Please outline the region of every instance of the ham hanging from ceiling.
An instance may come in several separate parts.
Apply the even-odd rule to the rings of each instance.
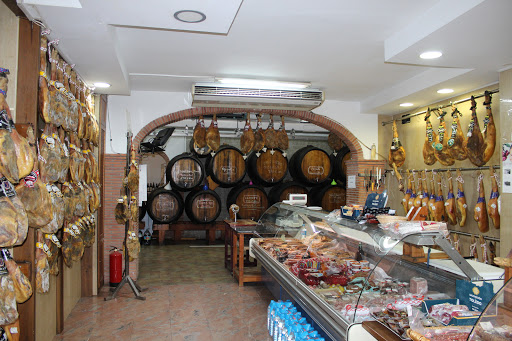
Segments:
[[[448,171],[446,180],[448,181],[448,192],[447,197],[445,203],[445,211],[447,219],[447,222],[451,225],[456,225],[457,223],[456,206],[456,200],[454,195],[453,188],[452,176],[450,171]]]
[[[278,148],[284,151],[288,149],[289,147],[289,140],[285,127],[285,121],[284,116],[281,116],[281,124],[278,130],[277,135],[277,140]]]
[[[271,149],[275,149],[278,147],[277,132],[274,128],[274,124],[273,115],[270,115],[269,125],[268,126],[265,132],[265,145],[266,147]]]
[[[483,136],[486,146],[483,155],[483,160],[485,164],[490,160],[493,155],[495,150],[496,140],[496,128],[491,108],[492,97],[490,91],[485,91],[485,99],[483,104],[486,106],[486,116],[484,120],[484,125]]]
[[[42,180],[46,183],[50,182],[52,183],[58,181],[61,175],[62,168],[61,151],[61,146],[57,145],[56,136],[52,133],[52,128],[50,124],[46,124],[40,139],[39,142],[39,169]]]
[[[49,279],[49,266],[46,254],[50,252],[44,241],[43,235],[42,231],[36,231],[36,253],[35,257],[36,267],[36,291],[39,293],[48,293],[50,284]]]
[[[393,131],[393,138],[389,153],[389,158],[388,162],[391,167],[393,163],[395,163],[397,167],[400,167],[404,164],[406,155],[405,150],[401,143],[399,139],[398,134],[396,123],[396,120],[394,120],[392,129]]]
[[[436,173],[432,170],[432,175],[430,181],[430,193],[428,203],[428,208],[429,212],[430,220],[434,221],[435,220],[434,209],[434,204],[436,199],[435,190],[435,181]]]
[[[423,155],[424,163],[428,165],[432,165],[436,162],[436,158],[434,154],[434,145],[436,138],[437,140],[437,135],[434,131],[430,120],[431,112],[429,107],[427,113],[425,117],[426,127],[426,135],[424,144],[423,149]]]
[[[457,195],[457,216],[459,223],[459,227],[464,227],[466,222],[467,216],[467,209],[468,205],[467,205],[463,186],[464,182],[460,169],[458,169],[457,172],[457,177],[456,179],[458,188]]]
[[[47,62],[46,53],[48,49],[47,41],[47,37],[42,34],[40,42],[40,74],[39,78],[38,101],[38,109],[39,115],[45,123],[51,123],[50,112],[50,95],[48,81],[48,77]]]
[[[206,142],[208,146],[211,150],[215,152],[216,151],[220,148],[220,136],[216,115],[214,113],[212,121],[206,133]]]
[[[131,153],[131,158],[130,169],[129,171],[127,185],[132,194],[138,191],[139,187],[139,181],[138,166],[136,162],[135,151],[135,150],[132,144]]]
[[[484,152],[487,147],[484,139],[480,130],[478,118],[476,112],[476,102],[473,95],[471,97],[471,108],[472,114],[468,129],[467,138],[464,146],[469,159],[474,165],[479,166],[483,166],[485,163],[484,156]]]
[[[335,153],[339,151],[344,147],[344,143],[343,142],[339,136],[333,132],[330,132],[327,140],[329,146],[333,149]]]
[[[451,135],[448,141],[448,151],[451,157],[455,160],[462,161],[467,159],[467,155],[466,151],[464,147],[465,140],[460,123],[459,117],[460,113],[455,106],[452,106],[452,112],[451,117],[452,115],[453,121],[451,127]]]
[[[204,148],[206,145],[206,130],[203,116],[200,116],[197,122],[193,132],[193,139],[198,148]]]
[[[478,196],[477,203],[474,209],[474,218],[478,225],[479,230],[483,233],[489,231],[489,226],[487,210],[486,202],[485,197],[485,192],[483,182],[483,175],[480,171],[478,178],[478,182],[477,186]]]
[[[437,175],[437,189],[434,203],[432,208],[434,221],[443,222],[445,222],[447,219],[444,206],[445,205],[442,190],[441,183],[441,179],[440,175]]]
[[[406,190],[404,198],[402,200],[402,205],[404,209],[405,215],[408,213],[409,209],[409,200],[413,192],[412,190],[412,186],[411,175],[409,170],[406,171],[407,175],[407,190]]]
[[[72,73],[70,65],[64,62],[64,83],[65,87],[68,92],[68,114],[66,118],[68,127],[70,131],[77,132],[79,117],[78,104],[75,100],[74,92],[75,88],[72,86],[71,81]]]
[[[497,180],[498,175],[495,172],[493,166],[490,166],[491,187],[492,187],[489,201],[487,205],[489,216],[490,217],[494,227],[498,230],[500,227],[500,214],[498,210],[498,204],[499,192]]]
[[[253,147],[253,151],[258,152],[264,148],[265,144],[265,132],[262,128],[261,115],[260,113],[257,117],[257,125],[255,131],[255,142]]]
[[[243,132],[240,139],[240,149],[244,155],[246,155],[252,151],[255,141],[255,135],[253,130],[252,129],[250,121],[250,115],[248,112],[247,116],[246,121]]]
[[[454,160],[451,156],[448,151],[448,137],[445,120],[444,119],[446,112],[443,111],[439,117],[439,123],[438,134],[435,140],[434,147],[434,154],[436,158],[441,164],[445,166],[449,166],[454,164]]]
[[[427,184],[427,176],[425,171],[423,171],[422,174],[423,176],[421,180],[422,181],[423,195],[421,199],[421,206],[427,207],[427,211],[428,210],[429,194],[429,190]],[[430,217],[430,213],[429,211],[429,215]],[[428,218],[429,220],[431,219],[429,218]]]
[[[8,249],[3,248],[1,251],[4,262],[7,269],[13,281],[15,291],[16,303],[23,303],[29,299],[32,294],[32,287],[28,278],[22,273],[20,269],[16,263],[13,259]]]

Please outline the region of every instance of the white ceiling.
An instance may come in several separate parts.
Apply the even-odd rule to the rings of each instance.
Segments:
[[[88,84],[100,81],[111,83],[112,87],[98,93],[128,95],[133,91],[169,91],[188,92],[195,82],[212,81],[214,77],[234,77],[311,82],[313,88],[324,90],[328,100],[353,101],[360,102],[362,113],[395,114],[403,110],[397,104],[407,101],[418,107],[498,82],[499,71],[512,66],[512,44],[510,44],[512,0],[360,0],[286,1],[264,0],[176,0],[172,1],[146,0],[79,0],[82,8],[38,5],[49,0],[18,0],[19,5],[29,17],[39,19],[51,30],[50,39],[60,39],[58,49],[68,62],[76,65],[76,69]],[[206,14],[206,20],[198,24],[180,23],[172,15],[179,10],[197,10]],[[421,52],[432,49],[443,51],[443,56],[439,60],[425,61],[418,57]],[[454,88],[456,94],[440,95],[435,92],[444,87]],[[67,3],[60,0],[52,2],[58,5]]]

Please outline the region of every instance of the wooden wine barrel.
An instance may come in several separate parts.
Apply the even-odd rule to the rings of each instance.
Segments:
[[[288,168],[288,161],[281,150],[275,149],[273,151],[269,150],[261,153],[259,157],[255,153],[251,153],[247,161],[247,171],[252,181],[257,184],[266,187],[275,185],[283,180],[286,176]]]
[[[225,145],[225,146],[220,147],[213,157],[210,155],[206,162],[206,172],[211,178],[211,179],[222,187],[232,187],[240,183],[246,175],[246,163],[240,150],[234,147]]]
[[[185,152],[171,159],[166,168],[166,178],[170,183],[172,187],[180,191],[188,191],[202,184],[204,177],[204,169],[200,160],[191,153]]]
[[[309,206],[321,206],[325,210],[330,212],[335,209],[339,209],[346,204],[346,190],[344,186],[327,184],[328,185],[317,186],[310,189],[308,196]]]
[[[331,158],[333,166],[332,178],[336,180],[339,184],[340,182],[346,184],[346,173],[347,175],[346,161],[351,159],[351,154],[349,148],[345,146],[337,152],[337,154],[334,158],[333,154]]]
[[[329,180],[332,172],[331,161],[329,155],[324,151],[318,148],[311,146],[307,146],[298,150],[291,158],[289,164],[289,171],[294,180],[295,180],[306,185],[319,185]]]
[[[153,191],[152,191],[147,201],[147,212],[155,224],[166,224],[174,222],[182,215],[184,207],[183,206],[183,200],[180,194],[174,191],[163,188],[159,188]]]
[[[190,220],[199,223],[210,223],[215,221],[220,214],[221,208],[221,200],[218,194],[211,190],[199,190],[195,191],[191,191],[187,196],[185,200],[185,211]]]
[[[195,143],[193,138],[190,139],[189,146],[190,152],[200,158],[204,158],[208,156],[213,151],[206,145],[205,147],[201,148],[198,147]]]
[[[269,192],[268,196],[269,200],[269,204],[272,205],[277,202],[280,202],[284,200],[288,200],[289,194],[308,194],[307,188],[299,183],[294,181],[287,181],[289,182],[284,182],[273,187]]]
[[[268,202],[268,198],[263,188],[256,185],[251,185],[248,183],[242,183],[231,189],[227,197],[227,210],[233,204],[239,205],[239,210],[237,217],[241,219],[251,219],[257,221],[260,217],[267,209],[269,207]]]

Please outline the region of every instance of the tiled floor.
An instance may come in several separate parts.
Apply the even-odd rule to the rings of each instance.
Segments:
[[[181,245],[143,246],[140,263],[140,274],[138,284],[149,289],[143,293],[147,301],[136,300],[128,285],[124,286],[116,299],[105,302],[102,298],[108,294],[104,289],[98,297],[94,297],[81,299],[65,322],[64,332],[53,339],[58,340],[169,340],[206,341],[213,340],[226,341],[257,340],[270,341],[266,328],[266,309],[272,297],[269,291],[261,284],[249,284],[241,289],[224,267],[224,247],[190,247],[190,243]]]

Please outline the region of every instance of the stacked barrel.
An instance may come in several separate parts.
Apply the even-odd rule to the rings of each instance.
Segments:
[[[157,223],[171,223],[177,221],[185,211],[187,218],[196,223],[212,223],[220,217],[227,217],[229,207],[233,204],[239,205],[238,218],[258,220],[268,207],[277,202],[288,199],[289,194],[308,194],[309,206],[320,206],[326,210],[330,211],[344,205],[346,201],[345,185],[346,175],[345,161],[350,159],[350,152],[347,147],[338,152],[336,156],[331,155],[323,149],[312,146],[308,146],[298,149],[289,160],[284,152],[278,149],[268,149],[255,153],[251,153],[246,159],[238,148],[227,145],[222,146],[216,153],[208,153],[199,150],[191,143],[189,152],[183,153],[173,158],[166,167],[166,178],[170,186],[158,188],[149,195],[146,209],[151,218]],[[214,184],[211,189],[208,184]],[[334,178],[337,183],[333,183]]]

